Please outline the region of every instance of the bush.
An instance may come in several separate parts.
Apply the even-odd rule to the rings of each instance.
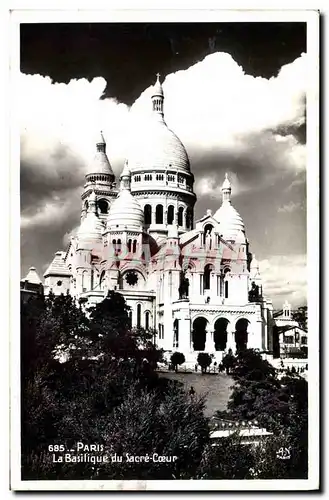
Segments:
[[[197,361],[201,368],[202,373],[206,373],[207,369],[210,365],[212,361],[212,357],[207,353],[201,352],[198,354]]]
[[[171,363],[174,368],[174,369],[177,373],[178,367],[178,365],[180,365],[184,363],[185,361],[185,357],[183,353],[178,352],[174,352],[171,356],[170,361],[171,359]]]

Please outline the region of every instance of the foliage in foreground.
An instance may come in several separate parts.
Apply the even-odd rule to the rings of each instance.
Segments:
[[[113,293],[87,316],[70,296],[37,297],[21,307],[21,323],[22,453],[22,478],[27,479],[206,479],[296,478],[307,477],[307,382],[298,376],[278,379],[272,366],[253,350],[245,350],[232,360],[228,359],[229,369],[235,383],[225,417],[237,420],[258,420],[260,424],[273,432],[273,437],[258,447],[244,446],[236,433],[220,441],[219,446],[212,446],[208,421],[204,414],[204,400],[185,393],[178,384],[158,376],[155,369],[161,355],[152,342],[153,333],[129,328],[128,310],[122,295]],[[105,449],[90,454],[110,458],[107,462],[59,462],[57,458],[65,453],[53,453],[49,448],[60,444],[67,450],[76,447],[78,442],[88,445],[94,444]],[[290,448],[291,460],[279,461],[277,457],[278,449]],[[149,457],[149,461],[130,462],[126,456]],[[178,457],[167,463],[152,459],[159,456]],[[122,461],[112,461],[112,457],[122,457]]]

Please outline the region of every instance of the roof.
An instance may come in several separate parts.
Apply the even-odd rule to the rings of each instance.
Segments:
[[[102,241],[102,234],[104,230],[104,227],[101,220],[99,218],[94,212],[87,212],[86,217],[82,221],[80,226],[77,232],[77,236],[79,243],[83,240]]]
[[[214,217],[220,224],[219,230],[221,234],[225,237],[226,236],[234,235],[240,231],[244,232],[245,229],[243,221],[241,216],[238,212],[233,206],[230,201],[224,201],[219,209],[215,212]]]
[[[142,228],[144,224],[144,213],[142,208],[140,204],[137,199],[133,197],[129,189],[124,189],[119,192],[118,197],[114,201],[111,206],[108,214],[107,223],[107,227],[110,228],[122,227],[122,226]]]
[[[303,333],[307,334],[307,331],[298,326],[294,325],[285,325],[281,326],[278,326],[277,328],[279,333],[285,333],[291,330],[299,330],[299,332],[303,332]]]
[[[93,160],[87,171],[87,175],[94,174],[105,174],[110,175],[114,178],[114,174],[106,152],[106,144],[103,135],[101,131],[96,141],[96,152]]]
[[[165,168],[190,172],[190,165],[188,156],[185,147],[175,133],[168,128],[164,120],[156,119],[152,116],[147,123],[143,133],[136,134],[131,143],[128,158],[129,165],[132,172],[142,169],[147,170],[151,169],[153,171],[159,169],[163,170]]]
[[[239,433],[240,437],[251,437],[268,436],[273,434],[264,428],[249,428],[243,429],[239,428],[237,430]],[[233,428],[232,429],[228,429],[218,430],[211,432],[210,437],[213,438],[221,438],[228,437],[237,431]]]
[[[65,258],[66,252],[62,251],[57,251],[54,258],[44,274],[44,278],[50,275],[63,276],[70,276],[71,274],[65,263]]]
[[[23,280],[23,281],[27,281],[30,283],[37,284],[41,284],[42,282],[37,272],[35,267],[30,267],[28,272],[26,276]]]

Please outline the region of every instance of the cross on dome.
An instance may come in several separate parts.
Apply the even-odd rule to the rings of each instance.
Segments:
[[[162,113],[163,100],[164,96],[163,89],[160,80],[160,72],[156,74],[157,79],[155,85],[154,83],[152,95],[153,104],[157,104],[158,105],[152,107],[154,111],[159,111]]]

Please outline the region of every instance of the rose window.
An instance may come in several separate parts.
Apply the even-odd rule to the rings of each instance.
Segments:
[[[138,281],[138,277],[137,273],[133,271],[129,271],[125,276],[126,283],[131,286],[135,286],[136,285]]]

